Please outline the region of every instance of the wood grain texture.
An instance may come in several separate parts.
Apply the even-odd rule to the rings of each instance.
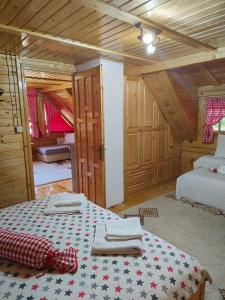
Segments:
[[[28,200],[30,197],[30,188],[27,182],[26,165],[27,163],[26,158],[27,154],[25,150],[25,145],[24,134],[16,134],[15,127],[18,125],[23,127],[23,131],[25,130],[24,125],[24,99],[19,90],[19,83],[21,71],[17,64],[16,58],[12,56],[12,61],[9,57],[1,56],[0,63],[0,86],[5,90],[5,94],[0,97],[0,114],[1,118],[0,127],[0,201],[0,207],[2,207]],[[15,98],[11,99],[10,92],[15,95]],[[12,106],[12,101],[16,105]],[[8,87],[10,83],[11,87]]]
[[[145,190],[157,184],[160,184],[180,174],[181,144],[176,140],[169,127],[153,95],[145,85],[145,81],[138,77],[126,76],[126,90],[124,102],[125,117],[124,136],[124,143],[125,151],[124,157],[125,161],[124,166],[125,188],[125,199],[136,192]]]
[[[148,88],[153,94],[166,120],[170,126],[173,133],[177,140],[181,142],[186,139],[190,140],[194,140],[197,133],[196,127],[197,121],[197,106],[195,102],[198,100],[194,92],[195,86],[190,84],[192,83],[188,80],[183,80],[182,76],[177,77],[172,74],[168,74],[165,70],[160,72],[154,73],[148,75],[144,77],[145,83]]]
[[[75,98],[76,100],[74,104],[75,110],[76,145],[77,161],[78,187],[78,192],[84,193],[87,197],[89,199],[100,206],[105,207],[104,177],[104,161],[102,155],[103,134],[102,111],[101,80],[100,67],[96,67],[96,68],[74,75],[74,86]]]
[[[225,5],[223,0],[208,1],[202,0],[195,0],[190,3],[186,1],[177,1],[159,0],[155,1],[129,0],[99,1],[75,0],[71,1],[67,0],[47,1],[31,0],[33,1],[22,0],[15,6],[12,1],[8,1],[0,7],[0,20],[3,25],[9,26],[32,32],[41,32],[45,34],[54,35],[64,39],[71,39],[108,50],[107,58],[121,60],[118,56],[111,54],[113,51],[123,53],[129,56],[123,61],[136,63],[145,66],[148,60],[159,62],[164,61],[164,66],[170,63],[175,67],[173,59],[182,59],[182,63],[186,63],[184,56],[197,55],[195,62],[207,57],[211,59],[218,54],[212,51],[209,56],[205,55],[207,49],[224,47],[224,32],[225,28],[224,19]],[[8,51],[24,57],[43,59],[71,64],[81,63],[88,59],[95,58],[103,54],[89,49],[81,49],[63,45],[55,41],[49,42],[38,36],[25,36],[21,37],[1,30],[0,37],[0,53]],[[141,31],[132,25],[141,21],[153,27],[161,28],[162,32],[158,47],[158,51],[150,57],[146,53],[144,45],[137,38]],[[122,15],[127,16],[123,20]],[[96,7],[94,3],[99,3]]]

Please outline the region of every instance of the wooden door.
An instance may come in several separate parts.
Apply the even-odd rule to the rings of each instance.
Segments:
[[[141,85],[140,79],[135,77],[129,77],[126,81],[126,86],[125,109],[125,169],[130,170],[135,168],[139,168],[141,165],[141,142],[140,113],[140,96],[141,88],[140,83]]]
[[[96,68],[74,75],[73,80],[73,86],[75,98],[75,119],[77,163],[77,191],[85,194],[88,199],[105,208],[105,192],[104,169],[104,153],[103,134],[102,111],[101,82],[101,72],[100,67],[96,67]]]

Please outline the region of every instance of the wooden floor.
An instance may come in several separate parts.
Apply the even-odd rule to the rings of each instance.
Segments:
[[[124,210],[128,209],[128,208],[143,202],[150,199],[171,191],[175,190],[176,183],[175,181],[171,181],[169,182],[157,187],[155,187],[150,190],[139,193],[127,199],[121,204],[115,206],[110,209],[112,211],[117,213]],[[35,188],[36,195],[36,199],[41,199],[48,195],[55,194],[61,192],[72,192],[72,180],[63,180],[65,181],[61,181],[53,183],[40,186]]]
[[[134,206],[145,201],[150,200],[150,199],[175,190],[176,185],[176,181],[174,179],[173,181],[169,181],[169,182],[156,187],[152,187],[152,189],[147,191],[141,192],[132,196],[127,199],[122,203],[111,208],[109,209],[112,211],[117,213],[127,209],[130,207]]]
[[[39,186],[35,187],[36,200],[37,199],[41,199],[47,196],[58,193],[63,192],[72,192],[72,179],[67,179],[69,180],[65,180],[56,182],[49,184]]]

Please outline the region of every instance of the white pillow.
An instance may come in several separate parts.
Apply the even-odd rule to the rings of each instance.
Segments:
[[[65,133],[64,142],[64,144],[74,144],[75,140],[74,133]]]
[[[215,155],[215,157],[221,158],[225,158],[225,135],[223,135],[219,134],[218,137],[217,141],[217,145]]]

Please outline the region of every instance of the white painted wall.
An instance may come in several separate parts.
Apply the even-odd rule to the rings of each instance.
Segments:
[[[105,144],[105,169],[106,191],[106,207],[111,207],[124,201],[124,193],[123,156],[124,151],[123,148],[123,107],[124,87],[123,64],[121,63],[101,59],[103,84],[104,122],[105,138],[104,136]]]
[[[95,59],[76,66],[76,71],[79,72],[93,68],[101,64],[102,68],[103,98],[104,126],[105,157],[105,171],[106,193],[106,207],[109,208],[124,201],[124,180],[123,169],[124,163],[123,126],[123,115],[124,117],[123,108],[124,86],[124,68],[123,63],[115,62],[103,59]]]

